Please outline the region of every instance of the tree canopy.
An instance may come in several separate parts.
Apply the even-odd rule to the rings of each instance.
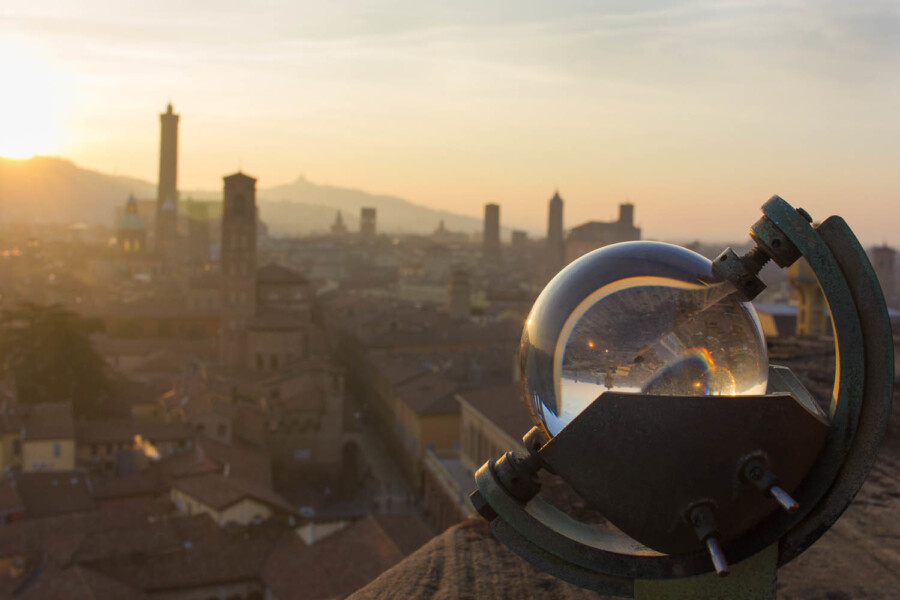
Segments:
[[[24,403],[72,401],[76,416],[91,416],[108,393],[109,383],[106,376],[104,360],[93,348],[88,335],[98,328],[96,324],[57,304],[49,305],[24,303],[15,307],[0,311],[0,364],[5,372],[13,377],[18,401]]]

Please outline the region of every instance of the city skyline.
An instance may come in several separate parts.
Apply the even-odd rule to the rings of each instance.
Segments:
[[[785,6],[734,3],[719,7],[691,4],[634,9],[619,5],[555,8],[516,4],[516,9],[412,6],[401,2],[381,12],[364,6],[294,8],[274,5],[260,13],[234,6],[215,13],[202,7],[144,9],[98,2],[76,9],[54,3],[3,9],[1,51],[14,58],[2,66],[17,92],[0,101],[5,134],[0,155],[61,154],[88,168],[155,181],[157,116],[170,98],[181,116],[179,188],[216,190],[221,174],[242,168],[260,178],[264,188],[305,176],[314,181],[400,196],[422,205],[477,216],[486,202],[501,204],[506,225],[543,230],[547,200],[557,186],[567,202],[566,226],[613,217],[616,205],[628,199],[639,206],[638,221],[649,236],[672,239],[742,239],[760,204],[776,192],[820,218],[842,213],[866,243],[899,243],[891,226],[899,178],[895,168],[898,45],[891,34],[899,15],[891,4]]]

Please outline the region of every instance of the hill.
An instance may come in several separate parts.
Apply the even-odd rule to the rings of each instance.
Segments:
[[[129,194],[133,193],[140,198],[151,198],[156,196],[156,185],[130,177],[109,175],[81,168],[69,161],[58,157],[35,157],[28,160],[19,160],[0,158],[0,218],[7,222],[43,221],[112,224],[115,208],[123,204]]]
[[[35,157],[28,160],[0,159],[0,218],[7,222],[27,221],[52,222],[77,222],[112,225],[115,208],[121,206],[131,192],[139,198],[155,198],[156,184],[130,177],[106,174],[79,167],[66,159],[55,157]],[[293,235],[328,230],[338,210],[342,211],[345,222],[352,231],[357,227],[360,207],[375,207],[378,211],[378,228],[379,232],[432,233],[442,218],[448,229],[468,232],[480,230],[482,220],[428,208],[394,196],[371,194],[363,191],[313,183],[302,177],[292,183],[258,190],[258,199],[261,217],[275,235]],[[221,198],[221,190],[186,190],[181,193],[182,198],[216,200]]]
[[[326,231],[333,221],[337,210],[341,210],[345,222],[352,231],[358,228],[360,207],[373,207],[377,209],[378,230],[382,232],[401,233],[432,233],[442,219],[449,230],[471,232],[480,231],[482,224],[480,219],[428,208],[394,196],[371,194],[363,191],[317,184],[301,177],[292,183],[259,190],[261,216],[277,234],[279,224],[289,223],[306,231]],[[302,225],[298,224],[301,218],[309,221]]]

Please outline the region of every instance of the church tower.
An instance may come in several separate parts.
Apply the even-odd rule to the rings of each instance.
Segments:
[[[136,200],[134,195],[130,195],[126,204],[125,209],[117,224],[117,239],[119,247],[122,252],[127,254],[142,253],[146,251],[146,230],[144,222],[138,211]]]
[[[343,221],[342,214],[339,209],[336,214],[335,220],[330,229],[332,235],[339,236],[346,234],[347,228]]]
[[[171,103],[169,103],[166,112],[160,115],[161,128],[159,172],[156,219],[156,246],[158,251],[171,257],[176,250],[178,201],[177,180],[178,130],[179,115],[175,114]]]
[[[239,172],[224,178],[224,201],[222,219],[221,252],[222,299],[221,306],[220,346],[222,363],[237,367],[245,362],[247,326],[256,314],[257,209],[255,199],[256,179]]]
[[[546,254],[548,278],[552,278],[560,270],[565,266],[565,243],[563,235],[563,201],[557,190],[549,203],[548,227],[547,242],[547,254]]]

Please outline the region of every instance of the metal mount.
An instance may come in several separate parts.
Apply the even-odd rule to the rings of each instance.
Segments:
[[[686,507],[679,522],[671,521],[665,526],[684,535],[666,537],[666,554],[638,542],[635,538],[651,539],[653,527],[626,518],[634,537],[576,521],[542,499],[534,476],[541,468],[557,472],[587,500],[615,511],[615,478],[628,475],[611,460],[598,470],[583,474],[576,470],[580,451],[614,452],[615,430],[577,436],[579,427],[593,428],[634,414],[647,416],[666,409],[666,404],[653,404],[653,396],[629,395],[629,410],[616,411],[616,393],[605,393],[552,439],[538,427],[524,437],[528,455],[509,453],[484,465],[475,475],[478,488],[471,498],[477,512],[490,521],[493,535],[529,562],[562,579],[602,593],[633,597],[640,581],[688,578],[709,573],[727,574],[730,564],[737,569],[776,548],[778,567],[799,555],[829,529],[851,502],[869,473],[889,419],[893,384],[893,342],[886,308],[878,280],[861,245],[841,217],[830,217],[817,227],[806,212],[775,196],[762,206],[763,217],[750,229],[756,246],[741,258],[729,248],[714,261],[713,274],[731,282],[743,299],[753,299],[764,287],[757,274],[770,259],[783,268],[804,257],[815,274],[829,306],[834,327],[837,365],[829,414],[825,416],[789,370],[771,366],[767,396],[749,397],[739,406],[728,403],[725,408],[743,418],[769,414],[768,426],[795,427],[790,435],[780,429],[764,440],[749,436],[745,443],[759,442],[757,451],[746,452],[739,439],[714,467],[731,475],[732,495],[726,489]],[[674,463],[663,460],[640,494],[627,499],[652,512],[659,485],[670,485],[666,493],[674,493],[680,484],[659,482],[686,474],[666,475]],[[683,401],[677,410],[689,410],[695,419],[714,408],[693,397],[694,405]],[[796,442],[796,433],[804,440],[792,448],[777,446],[778,436]],[[642,468],[652,468],[658,449],[646,452]],[[646,411],[634,410],[633,401],[649,399]],[[709,418],[728,418],[725,411]],[[696,452],[711,451],[698,446]]]

